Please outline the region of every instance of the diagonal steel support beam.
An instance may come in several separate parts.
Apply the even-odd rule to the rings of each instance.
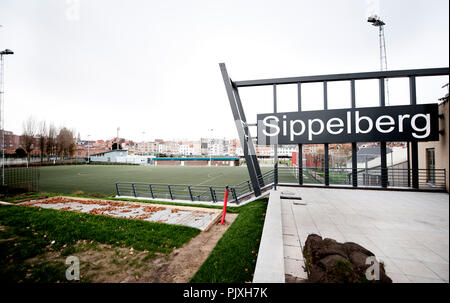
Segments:
[[[238,90],[229,77],[224,62],[219,64],[224,82],[227,94],[235,123],[237,129],[240,142],[243,149],[244,155],[255,196],[261,195],[261,189],[264,185],[260,168],[257,158],[254,144],[249,131],[245,115],[239,95]]]

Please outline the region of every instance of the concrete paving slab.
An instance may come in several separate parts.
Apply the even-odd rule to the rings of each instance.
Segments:
[[[70,211],[74,211],[99,215],[104,215],[114,217],[163,223],[181,225],[193,227],[205,231],[215,222],[217,222],[221,215],[221,210],[189,207],[132,202],[79,198],[69,197],[54,197],[50,198],[21,203],[20,205]]]
[[[308,235],[314,233],[324,237],[334,238],[340,242],[349,241],[358,243],[373,252],[379,260],[384,260],[387,270],[394,282],[448,282],[449,242],[449,195],[445,193],[368,190],[295,187],[280,187],[281,191],[288,190],[297,196],[302,197],[303,206],[295,205],[291,202],[282,200],[283,229],[289,231],[291,236],[295,227],[300,245],[302,248]],[[285,241],[284,246],[286,259],[286,248],[292,242],[292,238],[283,237]],[[296,224],[293,228],[292,218]],[[288,211],[290,205],[292,212]]]
[[[449,262],[444,259],[430,249],[424,246],[422,247],[412,247],[407,249],[408,253],[410,253],[415,259],[420,260],[428,260],[424,262],[428,262],[440,264],[447,264],[447,268],[448,270]]]
[[[384,256],[380,256],[382,257],[377,257],[378,261],[383,263],[384,265],[385,270],[388,275],[392,273],[397,274],[404,274],[402,270],[396,265],[392,259]]]
[[[302,250],[301,247],[294,246],[284,245],[284,258],[287,258],[297,260],[303,260]]]
[[[436,274],[422,263],[423,262],[418,261],[414,261],[402,259],[392,258],[393,263],[406,275],[409,276],[409,275],[418,277],[422,277],[430,279],[442,279]]]
[[[449,264],[447,263],[440,263],[428,262],[424,262],[424,265],[431,270],[443,280],[448,283],[449,281]]]
[[[401,273],[388,273],[388,276],[392,279],[393,283],[411,283],[407,276]]]
[[[293,236],[297,235],[297,229],[294,227],[283,227],[282,231],[283,235],[289,235]]]
[[[285,273],[299,279],[307,279],[307,274],[304,268],[305,265],[303,260],[298,260],[286,258],[284,260],[285,269]]]
[[[291,246],[300,247],[300,243],[297,235],[284,235],[283,233],[283,241],[284,245]]]
[[[411,283],[449,283],[440,279],[436,279],[419,276],[407,275],[406,276]]]

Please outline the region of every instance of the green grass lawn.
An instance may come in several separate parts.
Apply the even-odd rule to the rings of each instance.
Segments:
[[[87,241],[95,246],[99,244],[107,244],[113,247],[132,247],[138,251],[148,251],[148,257],[152,258],[157,253],[168,255],[173,249],[181,246],[200,233],[198,229],[182,226],[116,218],[65,211],[19,206],[1,205],[0,210],[0,282],[49,282],[64,281],[67,266],[61,262],[39,262],[34,266],[25,260],[53,252],[59,252],[63,257],[77,252],[79,240]],[[94,247],[86,247],[91,250]]]
[[[106,195],[115,195],[116,191],[115,186],[115,182],[140,182],[174,184],[205,185],[233,185],[249,179],[248,172],[246,167],[197,167],[179,166],[175,167],[167,166],[136,166],[114,165],[75,165],[71,166],[40,167],[40,192],[53,192],[69,194],[79,190],[89,194],[98,193]],[[261,171],[265,172],[272,169],[269,167],[263,167]]]
[[[26,261],[52,252],[65,256],[91,249],[98,249],[99,244],[108,244],[114,247],[132,247],[138,251],[148,251],[148,258],[153,258],[157,253],[168,255],[175,247],[180,247],[198,234],[200,230],[188,227],[86,214],[75,212],[19,206],[14,205],[10,206],[2,205],[0,209],[0,282],[46,282],[65,281],[65,271],[67,267],[62,261],[45,261],[32,264]],[[262,199],[237,208],[228,208],[229,212],[240,214],[222,237],[208,258],[190,282],[230,282],[241,283],[252,280],[267,206],[267,199]],[[80,240],[87,240],[87,246],[79,246]]]
[[[62,255],[68,255],[77,251],[80,240],[93,241],[94,245],[111,245],[121,247],[132,247],[137,250],[149,251],[149,258],[156,253],[168,254],[176,247],[180,247],[198,234],[199,230],[187,227],[85,214],[73,212],[17,206],[0,206],[0,281],[38,281],[45,282],[64,281],[66,265],[56,262],[45,262],[32,268],[25,260],[57,250]],[[7,198],[2,200],[27,199],[38,198],[46,193],[70,195],[77,191],[83,191],[85,197],[93,197],[97,194],[108,196],[116,195],[115,182],[139,182],[202,185],[233,185],[249,179],[247,167],[170,167],[102,165],[75,165],[69,166],[40,167],[40,193],[25,194]],[[239,213],[239,215],[220,240],[211,254],[193,278],[192,282],[234,282],[241,283],[252,280],[263,226],[267,200],[263,199],[238,208],[229,208],[229,212]],[[262,167],[263,172],[270,171],[272,167]],[[54,240],[54,244],[48,244]]]
[[[217,283],[243,283],[252,281],[258,253],[264,222],[267,205],[267,199],[262,199],[248,204],[239,208],[239,215],[219,241],[214,249],[208,258],[199,269],[190,282]]]

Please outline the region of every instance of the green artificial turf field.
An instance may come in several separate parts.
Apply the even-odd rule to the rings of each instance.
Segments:
[[[249,179],[248,172],[246,167],[229,167],[171,166],[142,166],[114,165],[74,165],[72,166],[49,166],[40,168],[40,191],[70,194],[76,191],[80,190],[87,194],[98,193],[108,195],[113,195],[116,193],[115,182],[140,182],[174,184],[205,185],[234,185]],[[272,169],[271,167],[261,167],[263,173]]]

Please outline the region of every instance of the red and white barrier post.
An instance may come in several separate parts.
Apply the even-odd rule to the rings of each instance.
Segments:
[[[223,213],[222,218],[220,224],[223,225],[225,219],[227,206],[228,193],[229,189],[228,185],[227,184],[225,191],[224,203],[223,208]]]

